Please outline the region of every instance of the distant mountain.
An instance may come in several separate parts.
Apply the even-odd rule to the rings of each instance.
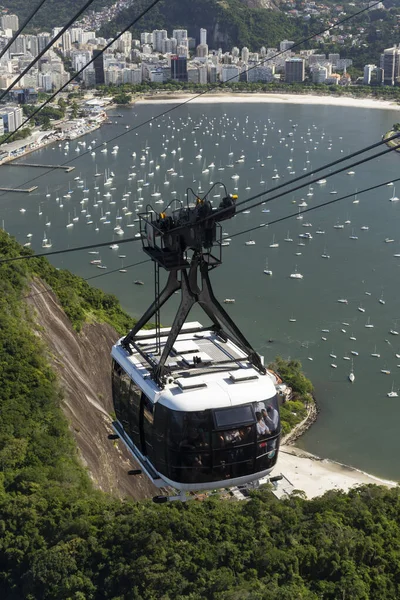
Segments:
[[[132,32],[137,36],[143,31],[150,31],[154,29],[166,29],[171,33],[174,28],[184,28],[188,30],[188,34],[199,42],[199,30],[202,26],[208,30],[208,43],[211,48],[229,48],[233,45],[246,46],[255,51],[262,46],[276,46],[279,41],[296,34],[301,35],[303,30],[296,20],[291,19],[276,9],[276,5],[269,0],[197,0],[193,2],[182,2],[182,0],[163,0],[144,17]],[[104,25],[101,32],[107,37],[112,35],[119,31],[148,5],[148,0],[138,0],[133,6],[120,12],[114,20]],[[274,10],[265,8],[251,8],[255,6],[262,6],[267,5],[274,6]]]

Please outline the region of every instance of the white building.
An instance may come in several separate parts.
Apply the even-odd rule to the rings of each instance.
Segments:
[[[177,41],[177,45],[184,45],[183,39],[184,40],[187,40],[188,37],[187,30],[183,29],[175,29],[177,30],[173,30],[173,32],[172,37],[176,39]],[[186,41],[186,45],[188,45],[188,42]]]
[[[74,43],[79,43],[79,39],[83,32],[82,28],[74,27],[73,26],[70,30],[71,38],[71,42]]]
[[[221,69],[221,73],[220,76],[221,82],[228,82],[226,81],[238,82],[239,80],[240,71],[238,67],[235,65],[223,65]]]
[[[162,54],[166,54],[168,53],[172,54],[176,54],[177,46],[177,42],[175,38],[166,38],[162,40],[161,51]]]
[[[148,32],[142,32],[140,36],[140,42],[142,45],[145,44],[151,45],[153,42],[153,34]]]
[[[19,20],[17,15],[11,14],[13,15],[4,15],[1,19],[1,27],[3,30],[7,29],[11,29],[14,32],[18,30],[19,28]]]
[[[290,49],[295,43],[294,41],[284,40],[280,42],[280,51],[283,52],[284,52]]]
[[[247,47],[243,47],[241,53],[241,60],[246,64],[248,63],[249,59],[249,50]]]
[[[207,43],[207,30],[203,28],[200,28],[200,45],[206,45]]]
[[[257,82],[264,82],[269,83],[274,81],[274,77],[275,69],[274,65],[266,66],[262,65],[258,65],[251,68],[247,71],[248,82],[252,83]]]
[[[320,84],[327,82],[326,81],[328,76],[328,72],[327,68],[321,65],[314,65],[312,69],[312,79],[313,83]]]
[[[161,53],[162,49],[162,40],[167,38],[168,37],[167,32],[166,30],[153,30],[152,35],[152,41],[153,49],[156,51]]]

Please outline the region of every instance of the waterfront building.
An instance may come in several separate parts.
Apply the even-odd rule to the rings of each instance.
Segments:
[[[370,64],[364,66],[364,70],[363,83],[364,85],[368,85],[372,82],[371,81],[372,72],[377,68],[376,65]]]
[[[171,71],[171,79],[184,82],[187,81],[187,58],[184,56],[173,55],[170,57]]]
[[[325,83],[328,76],[328,73],[327,68],[321,65],[314,65],[312,69],[312,82],[318,84],[320,84]]]
[[[247,71],[247,81],[250,83],[256,82],[260,82],[269,83],[274,81],[275,68],[274,65],[268,66],[263,65],[259,65],[253,67]],[[244,73],[241,74],[244,75]]]
[[[304,59],[300,58],[293,58],[285,60],[285,81],[288,83],[300,83],[304,81],[305,77],[305,63]]]
[[[235,65],[223,65],[221,69],[221,73],[220,76],[221,82],[225,82],[229,81],[234,82],[239,82],[240,69]]]
[[[381,66],[384,71],[384,84],[394,86],[400,76],[400,46],[398,47],[395,45],[393,48],[385,49],[383,55],[381,55]]]

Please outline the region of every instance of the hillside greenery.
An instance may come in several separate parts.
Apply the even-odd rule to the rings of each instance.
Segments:
[[[167,29],[171,35],[173,29],[184,28],[188,30],[188,35],[195,38],[199,44],[199,32],[200,26],[206,28],[208,32],[208,43],[211,48],[220,47],[230,49],[232,45],[245,46],[258,50],[262,46],[275,46],[282,40],[298,32],[300,36],[303,29],[298,22],[277,11],[250,8],[240,0],[200,0],[182,3],[181,0],[163,0],[140,20],[136,28],[131,30],[134,36],[139,37],[141,32],[156,29]],[[121,11],[113,21],[104,25],[101,31],[106,37],[113,35],[119,31],[147,6],[146,0],[137,0],[133,6]]]
[[[85,3],[85,0],[47,0],[26,28],[26,33],[36,33],[40,31],[49,31],[54,27],[63,27],[79,10]],[[1,0],[0,5],[8,10],[8,14],[17,14],[20,20],[20,25],[32,12],[34,7],[38,2],[33,5],[25,0]],[[98,10],[102,7],[112,4],[116,0],[95,0],[90,7],[83,15],[89,14],[91,11]]]
[[[48,266],[46,259],[0,263],[0,598],[6,600],[248,600],[394,600],[400,597],[400,490],[373,486],[363,486],[346,494],[335,490],[311,501],[304,500],[300,492],[279,502],[267,487],[253,493],[248,502],[212,498],[205,501],[157,505],[150,502],[121,501],[94,490],[87,474],[79,463],[68,425],[61,410],[62,394],[47,360],[46,351],[35,332],[33,317],[23,300],[32,275],[39,274],[55,286],[69,285],[69,291],[77,286],[78,280]],[[31,254],[0,230],[0,258]],[[296,383],[306,394],[309,386],[300,378]],[[277,362],[282,376],[287,365]]]

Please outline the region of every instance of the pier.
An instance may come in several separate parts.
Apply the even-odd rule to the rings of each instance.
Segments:
[[[26,193],[30,193],[38,189],[38,186],[31,186],[33,187],[22,189],[24,188],[10,188],[0,187],[0,191],[3,192],[11,192]]]
[[[61,169],[68,173],[74,170],[76,166],[58,165],[41,164],[29,163],[23,163],[9,162],[6,166],[25,167],[43,168],[50,169]]]

